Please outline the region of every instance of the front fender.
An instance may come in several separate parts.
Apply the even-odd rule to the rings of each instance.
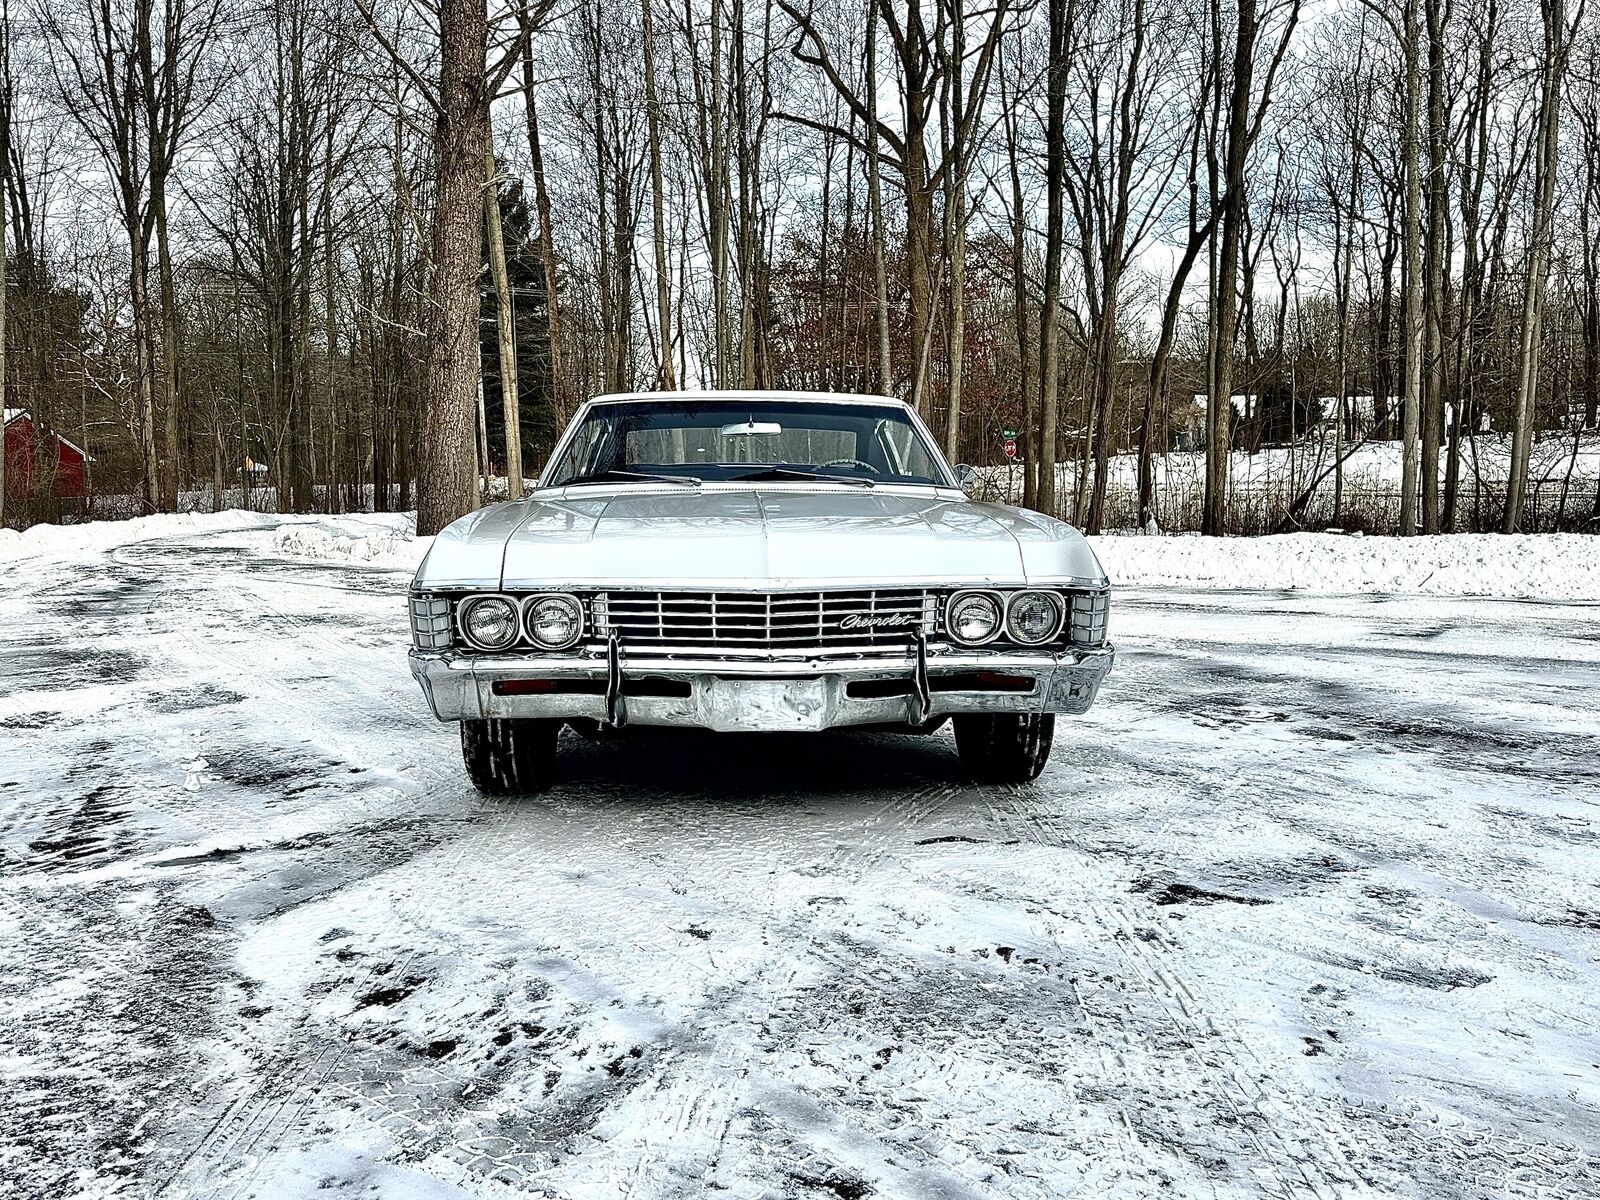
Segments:
[[[1002,525],[1017,541],[1021,549],[1025,575],[1030,582],[1066,583],[1092,587],[1105,586],[1110,580],[1084,535],[1070,524],[1033,511],[1010,505],[982,504],[985,514]]]

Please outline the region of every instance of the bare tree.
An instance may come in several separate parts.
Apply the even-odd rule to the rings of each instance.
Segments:
[[[666,390],[676,390],[672,358],[672,322],[665,225],[665,204],[661,155],[660,111],[656,85],[654,37],[651,0],[641,0],[646,112],[649,147],[656,293],[658,314],[659,386]]]
[[[1046,243],[1040,324],[1038,506],[1045,514],[1057,512],[1057,470],[1060,368],[1061,276],[1065,180],[1065,99],[1078,0],[1049,0],[1046,143]]]
[[[866,130],[869,198],[873,260],[874,316],[877,352],[877,373],[879,390],[887,395],[893,385],[887,286],[886,249],[886,233],[881,191],[880,168],[880,136],[876,79],[878,75],[877,41],[879,18],[876,0],[867,0],[864,91],[866,97],[864,126]]]
[[[533,20],[525,7],[518,12],[521,55],[521,74],[527,137],[539,224],[538,239],[545,289],[552,401],[557,429],[564,425],[569,413],[565,389],[558,272],[550,195],[546,175],[537,106],[532,40]]]
[[[499,169],[493,147],[492,125],[485,132],[488,187],[484,189],[485,230],[491,279],[496,297],[496,323],[508,494],[514,500],[523,494],[523,474],[518,357],[513,314],[513,303],[502,224]]]
[[[1207,409],[1207,462],[1203,532],[1214,535],[1225,533],[1227,521],[1227,492],[1237,318],[1240,247],[1245,219],[1246,193],[1245,165],[1254,136],[1261,126],[1252,119],[1255,66],[1263,24],[1256,0],[1237,0],[1235,34],[1225,135],[1225,166],[1222,179],[1221,236],[1213,285],[1213,353]],[[1262,78],[1262,103],[1266,102],[1300,13],[1300,0],[1287,0],[1283,8],[1281,33]],[[1213,28],[1220,55],[1221,24],[1213,1]]]
[[[1541,328],[1545,305],[1559,147],[1562,82],[1576,22],[1581,21],[1585,0],[1576,3],[1572,27],[1568,25],[1566,0],[1542,0],[1543,50],[1540,60],[1540,94],[1529,261],[1524,292],[1520,332],[1519,369],[1513,441],[1503,531],[1512,534],[1521,526],[1533,434],[1535,393],[1539,382]]]
[[[15,90],[11,54],[12,26],[9,5],[0,3],[0,530],[5,527],[7,448],[5,442],[5,412],[9,403],[7,384],[8,350],[6,317],[9,300],[7,285],[7,265],[9,251],[7,202],[9,198],[12,130],[15,108]]]

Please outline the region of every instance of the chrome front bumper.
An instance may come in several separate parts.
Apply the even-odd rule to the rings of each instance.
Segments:
[[[611,724],[693,727],[724,731],[815,731],[848,725],[915,724],[950,713],[1082,713],[1088,709],[1114,661],[1114,648],[1057,651],[965,650],[929,646],[924,655],[775,661],[592,652],[578,655],[494,655],[411,651],[410,664],[437,718],[448,721],[490,718],[586,719]],[[544,680],[561,690],[531,694],[503,694],[500,686]],[[1031,690],[1000,690],[993,676],[1030,680]]]

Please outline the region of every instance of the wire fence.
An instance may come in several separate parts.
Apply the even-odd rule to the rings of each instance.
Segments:
[[[1399,487],[1348,481],[1338,494],[1330,480],[1295,509],[1304,489],[1277,482],[1229,485],[1226,508],[1227,532],[1246,536],[1293,531],[1334,530],[1396,535],[1401,527],[1402,499]],[[1600,477],[1574,476],[1570,478],[1529,480],[1518,530],[1528,533],[1569,532],[1600,532]],[[1457,532],[1498,532],[1503,526],[1507,500],[1505,483],[1468,479],[1458,488],[1450,529]],[[1163,532],[1198,532],[1202,526],[1205,499],[1203,482],[1184,480],[1157,486],[1154,508],[1157,524]],[[1106,489],[1103,529],[1136,529],[1142,526],[1137,487],[1113,484]],[[973,493],[977,498],[1020,504],[1020,475],[982,474]],[[1075,518],[1076,495],[1069,487],[1058,494],[1057,516],[1069,521]]]

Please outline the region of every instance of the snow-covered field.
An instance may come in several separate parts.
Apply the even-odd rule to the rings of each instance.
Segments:
[[[454,731],[428,717],[404,665],[403,587],[421,548],[398,518],[228,518],[57,530],[0,541],[0,1196],[746,1197],[1560,1197],[1600,1196],[1600,714],[1600,614],[1588,540],[1556,545],[1540,579],[1563,580],[1565,603],[1427,595],[1442,574],[1456,592],[1490,591],[1505,562],[1460,569],[1471,556],[1539,554],[1511,538],[1464,544],[1428,579],[1416,542],[1106,538],[1098,547],[1120,586],[1112,625],[1122,656],[1093,713],[1062,726],[1051,766],[1033,786],[982,789],[960,783],[949,736],[565,738],[558,787],[533,801],[483,801],[459,773]],[[1354,547],[1349,565],[1316,571],[1336,543]]]

